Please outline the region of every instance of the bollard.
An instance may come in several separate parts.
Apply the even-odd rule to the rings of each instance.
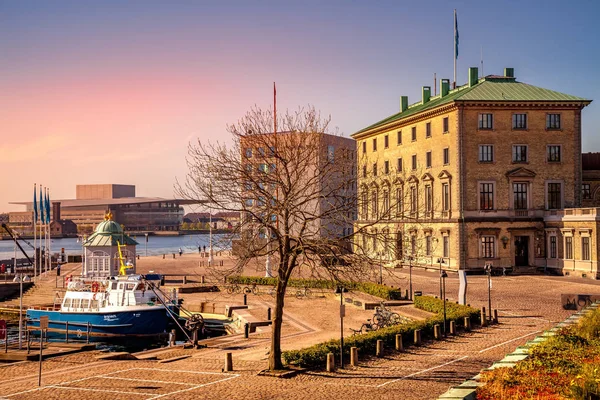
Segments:
[[[414,344],[418,346],[421,345],[421,331],[420,329],[416,329],[414,332]]]
[[[226,284],[227,284],[227,276],[223,277],[223,283]]]
[[[243,297],[243,305],[247,305],[247,294],[244,294]]]
[[[332,353],[328,353],[327,356],[326,364],[326,368],[327,372],[333,372],[335,371],[335,367],[334,354]]]
[[[183,277],[183,285],[186,285],[187,283],[187,277],[185,274]]]
[[[396,350],[398,351],[402,351],[404,350],[403,345],[402,336],[401,334],[397,334],[395,338],[396,339],[395,344]]]
[[[471,322],[469,317],[464,317],[464,327],[466,331],[470,331],[471,329]]]
[[[434,337],[436,340],[440,340],[441,338],[441,326],[439,324],[435,324],[434,327]]]
[[[496,325],[498,322],[498,311],[499,310],[495,309],[493,315],[493,321]]]
[[[172,329],[170,333],[170,338],[169,336],[170,342],[170,346],[172,347],[176,345],[176,330],[174,329]]]
[[[244,325],[244,338],[248,339],[249,337],[249,325],[250,324],[246,323]]]
[[[204,284],[205,282],[205,276],[201,276],[201,284]]]
[[[225,361],[224,372],[228,372],[233,371],[232,354],[231,352],[227,352],[225,355]]]
[[[376,356],[378,357],[382,357],[383,353],[383,340],[377,340],[376,345]]]
[[[351,347],[350,352],[350,364],[355,367],[358,366],[358,348],[356,347]]]
[[[488,324],[485,309],[485,307],[482,307],[481,314],[481,325],[482,327],[486,327]]]
[[[174,260],[176,258],[175,255],[175,253],[172,254]]]
[[[407,300],[409,299],[409,292],[407,288],[405,291],[404,299]]]
[[[449,333],[452,335],[454,335],[456,334],[456,330],[455,321],[450,321]]]
[[[271,308],[269,308],[271,307],[267,308],[267,320],[270,321],[271,321]]]

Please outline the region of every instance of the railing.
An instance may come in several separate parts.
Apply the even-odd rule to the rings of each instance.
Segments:
[[[591,207],[593,208],[571,208],[556,210],[549,210],[545,211],[545,216],[556,216],[560,217],[569,216],[593,216],[600,215],[600,208]]]

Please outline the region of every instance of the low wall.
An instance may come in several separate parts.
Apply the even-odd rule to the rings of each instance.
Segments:
[[[20,288],[20,284],[17,282],[8,282],[6,283],[0,282],[0,301],[4,301],[19,296]],[[27,291],[30,288],[34,285],[33,282],[23,282],[23,292]]]

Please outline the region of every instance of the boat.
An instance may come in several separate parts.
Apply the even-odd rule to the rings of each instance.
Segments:
[[[165,335],[171,323],[176,316],[177,298],[170,299],[160,290],[161,276],[157,274],[141,275],[140,274],[111,276],[106,278],[71,278],[63,298],[51,307],[30,307],[27,311],[27,330],[40,331],[40,317],[48,317],[48,337],[59,336],[72,339],[103,340],[109,338],[138,337],[153,337]]]

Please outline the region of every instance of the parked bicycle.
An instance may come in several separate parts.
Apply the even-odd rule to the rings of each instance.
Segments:
[[[229,285],[226,290],[228,294],[237,294],[241,293],[242,288],[236,283]]]
[[[380,327],[385,327],[395,325],[401,323],[402,319],[400,315],[388,309],[382,301],[381,305],[375,308],[375,312],[373,316],[373,321]]]
[[[304,297],[306,298],[311,297],[312,293],[310,289],[306,286],[296,291],[296,298],[300,298],[299,299]]]
[[[271,286],[267,291],[267,292],[270,296],[275,297],[277,292],[277,291],[275,286]]]
[[[348,328],[353,332],[353,335],[356,335],[378,330],[380,327],[377,323],[371,322],[371,319],[367,319],[367,322],[363,323],[360,328],[360,329],[356,330],[352,328]]]
[[[244,293],[248,294],[251,293],[255,295],[259,295],[260,293],[260,291],[256,283],[253,283],[252,286],[245,286],[244,289]]]

